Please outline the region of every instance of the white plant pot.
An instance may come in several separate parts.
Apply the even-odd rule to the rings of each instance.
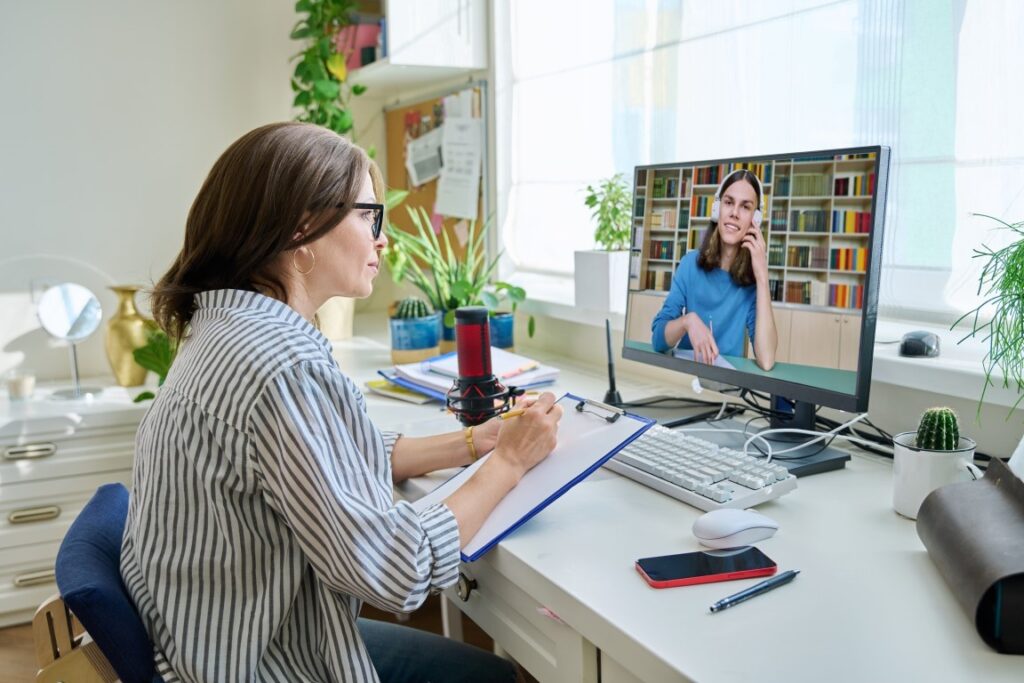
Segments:
[[[956,451],[936,451],[916,447],[916,430],[894,435],[894,473],[893,506],[897,513],[910,519],[916,519],[920,507],[926,497],[933,491],[950,483],[980,478],[983,474],[972,462],[976,443],[970,438],[961,436]]]
[[[575,252],[575,308],[593,311],[625,313],[626,304],[630,251],[614,251],[590,250]]]

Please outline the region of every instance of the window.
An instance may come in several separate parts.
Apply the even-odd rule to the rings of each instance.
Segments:
[[[495,45],[498,215],[502,241],[514,269],[570,275],[574,250],[592,248],[592,227],[582,187],[619,171],[630,177],[634,165],[876,144],[893,147],[880,300],[885,314],[944,320],[975,305],[979,262],[970,258],[976,246],[1006,244],[1012,236],[970,213],[991,214],[1012,222],[1024,220],[1024,91],[1016,85],[1024,63],[1015,35],[1024,21],[1024,3],[1008,0],[969,2],[962,0],[795,0],[771,3],[707,0],[578,0],[552,3],[535,0],[497,0],[495,8]]]

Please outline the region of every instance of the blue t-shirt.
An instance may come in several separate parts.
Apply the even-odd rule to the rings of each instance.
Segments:
[[[755,334],[756,312],[756,285],[742,287],[733,282],[728,272],[716,267],[709,272],[702,270],[697,263],[699,251],[693,250],[684,255],[674,275],[670,291],[661,309],[652,322],[652,345],[657,352],[665,352],[670,348],[665,339],[665,326],[686,312],[692,312],[698,315],[703,322],[711,328],[720,355],[743,356],[744,327],[752,342]],[[692,349],[688,335],[684,335],[677,347],[684,349]]]

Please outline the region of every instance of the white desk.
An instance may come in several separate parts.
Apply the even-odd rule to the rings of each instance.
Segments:
[[[803,570],[794,583],[714,616],[706,610],[717,599],[755,583],[751,580],[660,590],[650,589],[632,569],[635,558],[700,549],[689,530],[700,511],[603,470],[563,496],[480,560],[462,568],[480,584],[464,604],[449,590],[449,598],[541,681],[773,681],[1024,681],[1024,658],[996,654],[983,643],[933,565],[916,534],[915,525],[891,510],[891,463],[871,456],[855,456],[845,470],[802,478],[796,491],[757,509],[780,522],[779,534],[758,546],[784,569]],[[367,394],[370,413],[382,428],[397,428],[412,436],[459,427],[434,404],[415,406]],[[385,343],[359,338],[334,344],[343,369],[360,384],[390,362]],[[599,398],[605,389],[604,368],[573,368],[569,360],[542,358],[563,369],[555,394],[570,391]],[[424,492],[446,478],[441,474],[406,483],[401,489],[409,496]],[[656,392],[623,383],[623,393],[635,398]],[[537,613],[541,605],[558,614],[564,625]]]

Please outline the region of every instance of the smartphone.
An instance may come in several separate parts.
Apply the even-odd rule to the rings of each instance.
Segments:
[[[741,548],[696,552],[644,558],[636,560],[636,569],[648,584],[656,589],[773,575],[777,569],[777,564],[754,546]]]

